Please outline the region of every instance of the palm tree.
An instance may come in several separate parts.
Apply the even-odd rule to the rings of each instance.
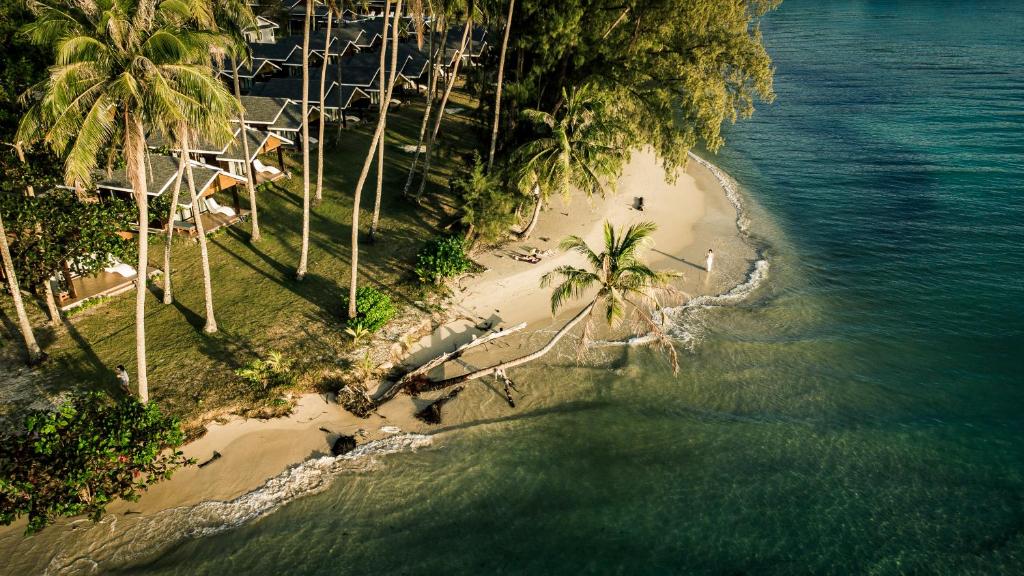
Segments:
[[[304,23],[304,32],[302,62],[302,102],[301,107],[302,123],[303,189],[303,204],[302,233],[300,258],[296,273],[296,279],[302,281],[307,271],[309,243],[310,213],[309,136],[308,111],[309,107],[309,43],[310,25],[312,17],[314,0],[306,0],[306,9]]]
[[[586,320],[580,351],[584,351],[591,332],[594,311],[600,308],[604,321],[611,327],[618,327],[631,311],[637,314],[642,325],[654,335],[655,342],[668,356],[674,370],[678,371],[678,358],[672,342],[650,312],[658,306],[658,292],[673,292],[667,285],[672,275],[650,269],[640,258],[640,252],[651,245],[651,235],[657,227],[649,222],[634,224],[624,231],[616,231],[607,220],[604,226],[604,252],[596,253],[579,236],[570,236],[561,243],[562,250],[573,250],[584,257],[588,265],[588,269],[565,265],[559,267],[542,278],[541,286],[549,286],[557,279],[561,280],[551,294],[551,309],[554,316],[569,300],[581,298],[597,289],[585,307],[564,325],[545,346],[532,353],[459,376],[419,385],[421,391],[441,389],[456,384],[494,374],[503,374],[505,370],[536,360],[550,352],[562,338]]]
[[[433,105],[438,75],[437,71],[438,65],[437,59],[439,58],[435,53],[436,24],[434,18],[433,3],[428,0],[428,9],[431,19],[428,44],[428,83],[425,97],[425,105],[416,147],[407,175],[407,179],[403,188],[403,196],[408,196],[415,174],[422,148]]]
[[[505,27],[502,44],[500,52],[498,72],[497,77],[493,125],[487,167],[488,172],[492,169],[495,155],[499,126],[501,101],[503,85],[504,68],[506,57],[507,48],[512,22],[515,0],[509,0],[508,12],[505,23]]]
[[[109,145],[119,143],[138,208],[138,276],[136,298],[136,332],[137,376],[141,401],[148,401],[145,331],[145,308],[149,223],[145,127],[191,124],[206,113],[212,105],[204,96],[217,84],[209,65],[210,37],[187,29],[181,23],[195,20],[200,6],[189,3],[164,2],[157,5],[154,0],[100,0],[51,5],[48,0],[35,0],[29,6],[38,19],[26,28],[32,41],[55,49],[56,61],[47,78],[26,95],[35,100],[19,126],[19,141],[42,141],[65,158],[65,180],[70,184],[87,184]]]
[[[377,126],[374,133],[354,191],[352,224],[351,229],[351,265],[349,291],[349,300],[348,319],[356,318],[356,300],[358,265],[358,243],[360,206],[362,189],[368,176],[370,164],[372,163],[375,150],[383,136],[385,116],[381,114],[378,118]],[[393,73],[397,69],[398,25],[401,12],[402,0],[397,0],[395,8],[392,29],[391,63],[390,67]],[[393,92],[396,74],[392,73],[387,84],[386,92],[379,95],[384,102],[390,102]],[[382,48],[387,39],[388,28],[387,23],[387,16],[390,9],[391,0],[385,0],[383,35]]]
[[[605,193],[605,179],[613,186],[627,156],[626,148],[619,140],[619,134],[606,103],[588,84],[568,93],[563,89],[563,105],[553,114],[537,110],[525,110],[524,116],[543,129],[542,134],[516,151],[520,185],[532,189],[535,200],[534,212],[528,225],[519,235],[523,238],[529,237],[538,222],[541,208],[548,200],[552,192],[558,192],[567,198],[574,186],[591,195],[596,192]]]
[[[319,119],[318,142],[317,175],[314,204],[318,206],[322,201],[322,193],[324,154],[325,108],[325,90],[333,21],[336,6],[333,0],[328,0],[326,37],[322,64],[319,91]],[[339,61],[341,56],[339,53]]]
[[[179,165],[172,194],[167,223],[166,238],[164,248],[163,287],[162,300],[165,305],[173,304],[171,255],[174,232],[174,224],[178,209],[181,187],[187,162],[187,156],[183,153],[179,161]]]
[[[369,234],[369,243],[375,243],[379,222],[383,184],[386,126],[387,116],[390,105],[390,100],[384,101],[385,85],[386,34],[386,30],[382,45],[380,60],[380,70],[379,91],[380,95],[379,108],[379,122],[382,128],[382,134],[378,141],[377,148],[377,174],[375,199]],[[390,72],[387,77],[393,86],[397,72],[397,48],[398,30],[396,21],[392,31],[392,35],[395,42],[395,48],[392,55]],[[396,9],[396,16],[400,15],[400,4]],[[386,26],[386,10],[385,12],[385,28]]]
[[[227,48],[232,68],[233,89],[235,98],[239,102],[237,116],[244,135],[246,130],[244,106],[241,105],[241,95],[239,73],[239,66],[251,61],[250,50],[244,36],[245,31],[257,25],[256,18],[248,2],[236,0],[213,0],[213,11],[212,29],[226,35],[230,41]],[[250,241],[257,242],[262,238],[259,224],[255,178],[250,161],[249,139],[242,137],[242,149],[246,159],[244,163],[246,182],[250,203],[250,220],[251,224]]]
[[[12,259],[2,218],[0,216],[0,253],[8,287],[13,299],[18,319],[19,328],[24,340],[28,355],[28,361],[30,365],[38,363],[42,358],[42,351],[36,339],[23,302]]]
[[[416,197],[417,201],[421,198],[425,190],[430,171],[432,152],[444,115],[446,106],[457,79],[458,73],[465,49],[470,38],[475,7],[475,0],[468,0],[466,4],[466,20],[460,45],[455,55],[455,59],[441,100],[439,104],[437,116],[426,145],[424,165],[419,188]],[[447,37],[441,39],[442,45],[440,49],[445,54],[447,42]]]

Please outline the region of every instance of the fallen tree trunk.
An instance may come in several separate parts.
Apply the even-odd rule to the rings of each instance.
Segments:
[[[391,387],[374,401],[378,406],[390,400],[411,383],[431,370],[449,361],[459,358],[471,349],[523,330],[528,325],[524,322],[506,329],[499,329],[482,336],[460,346],[450,352],[442,354],[404,375]]]
[[[551,351],[560,340],[581,322],[587,318],[597,304],[596,300],[589,304],[566,324],[545,346],[533,353],[511,360],[480,369],[458,376],[437,381],[424,380],[416,383],[418,392],[440,390],[451,386],[497,373],[524,364],[542,357]]]

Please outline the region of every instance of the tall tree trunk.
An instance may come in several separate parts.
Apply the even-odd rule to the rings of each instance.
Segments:
[[[317,173],[316,187],[314,201],[314,205],[318,206],[322,201],[323,169],[324,160],[325,102],[325,90],[327,69],[329,58],[329,51],[333,20],[333,12],[328,8],[328,13],[324,57],[321,70],[319,101],[320,106],[318,140]]]
[[[181,187],[184,174],[185,167],[189,161],[187,154],[182,151],[179,161],[179,167],[176,176],[168,217],[168,226],[164,250],[164,262],[163,289],[162,300],[165,305],[170,305],[173,301],[171,261],[172,251],[172,245],[174,229],[174,220],[177,213]]]
[[[46,278],[43,283],[44,295],[44,301],[48,311],[49,322],[52,327],[56,327],[60,324],[61,316],[55,300],[52,286],[50,278]],[[27,164],[20,142],[14,145],[17,156],[21,164]],[[34,189],[33,185],[29,184],[26,187],[26,195],[29,197],[35,197]],[[36,223],[36,235],[43,236],[43,229],[41,223]]]
[[[338,104],[340,120],[336,132],[336,142],[340,144],[341,140],[342,129],[347,127],[346,116],[344,109],[345,105],[342,84],[342,60],[343,52],[340,48],[336,66],[339,87],[338,96]],[[338,11],[339,24],[344,23],[343,15],[344,9],[344,2],[339,0],[337,5]]]
[[[309,111],[309,42],[310,24],[314,2],[307,0],[304,24],[304,30],[302,64],[302,102],[301,106],[302,128],[303,184],[303,203],[302,234],[300,258],[296,273],[296,279],[300,281],[306,276],[308,256],[310,219],[310,174],[308,109]]]
[[[462,39],[453,64],[451,74],[440,103],[433,128],[427,142],[424,164],[420,185],[416,196],[417,200],[421,199],[426,187],[429,175],[434,146],[445,112],[445,108],[457,78],[458,72],[472,25],[472,18],[467,18]]]
[[[147,286],[149,225],[146,162],[146,151],[145,134],[141,118],[129,113],[126,117],[125,150],[129,176],[134,193],[139,215],[138,260],[136,282],[136,308],[135,315],[138,393],[141,402],[145,403],[149,400],[145,334],[145,303]]]
[[[539,221],[539,218],[543,203],[543,199],[540,193],[539,188],[535,185],[534,191],[535,201],[534,211],[533,211],[530,222],[524,230],[518,234],[520,239],[525,239],[529,237],[535,229]]]
[[[200,207],[200,196],[196,189],[191,163],[188,161],[190,136],[186,127],[182,132],[182,153],[186,161],[186,170],[188,186],[190,194],[192,210],[198,235],[203,276],[205,308],[206,317],[203,332],[208,333],[215,333],[218,329],[214,313],[211,275],[209,262],[207,241],[205,228],[202,221]]]
[[[249,195],[250,205],[251,230],[250,241],[257,242],[262,238],[259,226],[255,182],[255,177],[250,159],[250,151],[247,136],[247,127],[245,121],[245,111],[241,101],[240,83],[235,55],[232,51],[231,58],[231,63],[233,67],[233,85],[235,96],[239,103],[239,121],[241,128],[243,153],[246,159],[244,163],[247,190]]]
[[[560,340],[588,316],[597,304],[596,299],[589,304],[560,329],[546,345],[533,353],[458,376],[420,385],[418,389],[424,391],[439,390],[453,385],[487,376],[539,359],[551,351]]]
[[[506,19],[503,40],[500,52],[499,66],[498,71],[496,89],[494,112],[494,118],[487,167],[488,174],[492,170],[496,148],[499,126],[504,70],[506,55],[513,15],[515,0],[509,0],[508,14]]]
[[[384,126],[384,116],[380,115],[355,189],[351,233],[351,272],[349,290],[349,300],[348,319],[356,318],[356,299],[358,264],[358,242],[360,205],[362,189],[368,176],[370,164],[372,163],[374,152],[383,134]],[[392,35],[392,67],[397,67],[397,33]],[[395,79],[393,75],[389,80],[386,93],[381,96],[389,103],[393,91]],[[402,0],[397,0],[393,28],[397,30],[401,8]],[[387,29],[387,22],[386,18],[390,5],[390,0],[385,0],[384,34],[386,39]]]
[[[425,96],[425,106],[416,147],[403,190],[403,196],[408,196],[415,175],[423,144],[433,105],[433,101],[437,78],[437,63],[434,51],[435,31],[435,24],[433,20],[433,2],[427,2],[431,17],[428,45],[428,84]]]
[[[18,319],[19,328],[24,340],[30,366],[38,363],[42,358],[42,351],[35,338],[34,333],[25,308],[16,276],[3,222],[0,217],[0,253],[2,257],[5,274],[7,278],[8,288],[12,296]]]
[[[376,190],[374,206],[369,234],[369,240],[371,244],[375,242],[379,221],[383,182],[387,115],[389,110],[390,100],[385,101],[385,86],[386,38],[382,45],[380,60],[380,68],[381,72],[379,86],[380,99],[379,104],[379,122],[383,128],[377,147],[377,169]],[[390,75],[387,80],[392,84],[396,81],[397,67],[397,43],[396,48],[393,52],[391,62]],[[397,40],[398,34],[397,19],[400,15],[400,6],[396,6],[396,24],[392,31],[393,38]]]

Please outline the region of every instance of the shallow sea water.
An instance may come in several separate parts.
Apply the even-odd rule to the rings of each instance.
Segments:
[[[1024,3],[1007,0],[968,2],[877,2],[789,0],[763,23],[766,41],[777,65],[777,102],[728,131],[729,148],[711,159],[742,184],[752,241],[771,262],[766,281],[739,303],[691,309],[675,317],[678,329],[694,337],[677,377],[655,353],[642,349],[603,349],[593,366],[578,366],[569,358],[515,372],[524,395],[519,409],[494,412],[490,393],[477,388],[458,400],[470,424],[444,428],[427,449],[383,457],[379,468],[339,475],[328,490],[292,501],[271,514],[212,536],[193,538],[125,571],[135,574],[901,574],[1024,574],[1024,39]]]

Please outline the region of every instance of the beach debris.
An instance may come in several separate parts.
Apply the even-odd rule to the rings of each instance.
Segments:
[[[416,418],[428,424],[436,425],[441,423],[442,419],[441,409],[447,403],[454,399],[465,389],[462,385],[453,389],[447,394],[429,404],[415,414]]]
[[[494,375],[496,380],[502,381],[504,386],[503,389],[506,401],[511,408],[515,408],[516,406],[513,398],[511,394],[511,391],[519,392],[514,383],[507,375],[504,370],[497,370]]]
[[[387,425],[380,428],[381,431],[390,434],[397,434],[401,432],[400,428],[396,426]]]
[[[337,397],[337,401],[344,409],[360,418],[367,418],[374,410],[376,406],[367,393],[364,385],[360,383],[350,383],[341,388],[338,392]]]
[[[218,451],[214,451],[212,457],[207,460],[203,462],[198,464],[199,469],[204,467],[221,458],[222,456]]]
[[[350,452],[356,448],[357,444],[354,436],[343,435],[339,435],[332,445],[332,454],[335,456],[339,456]]]

